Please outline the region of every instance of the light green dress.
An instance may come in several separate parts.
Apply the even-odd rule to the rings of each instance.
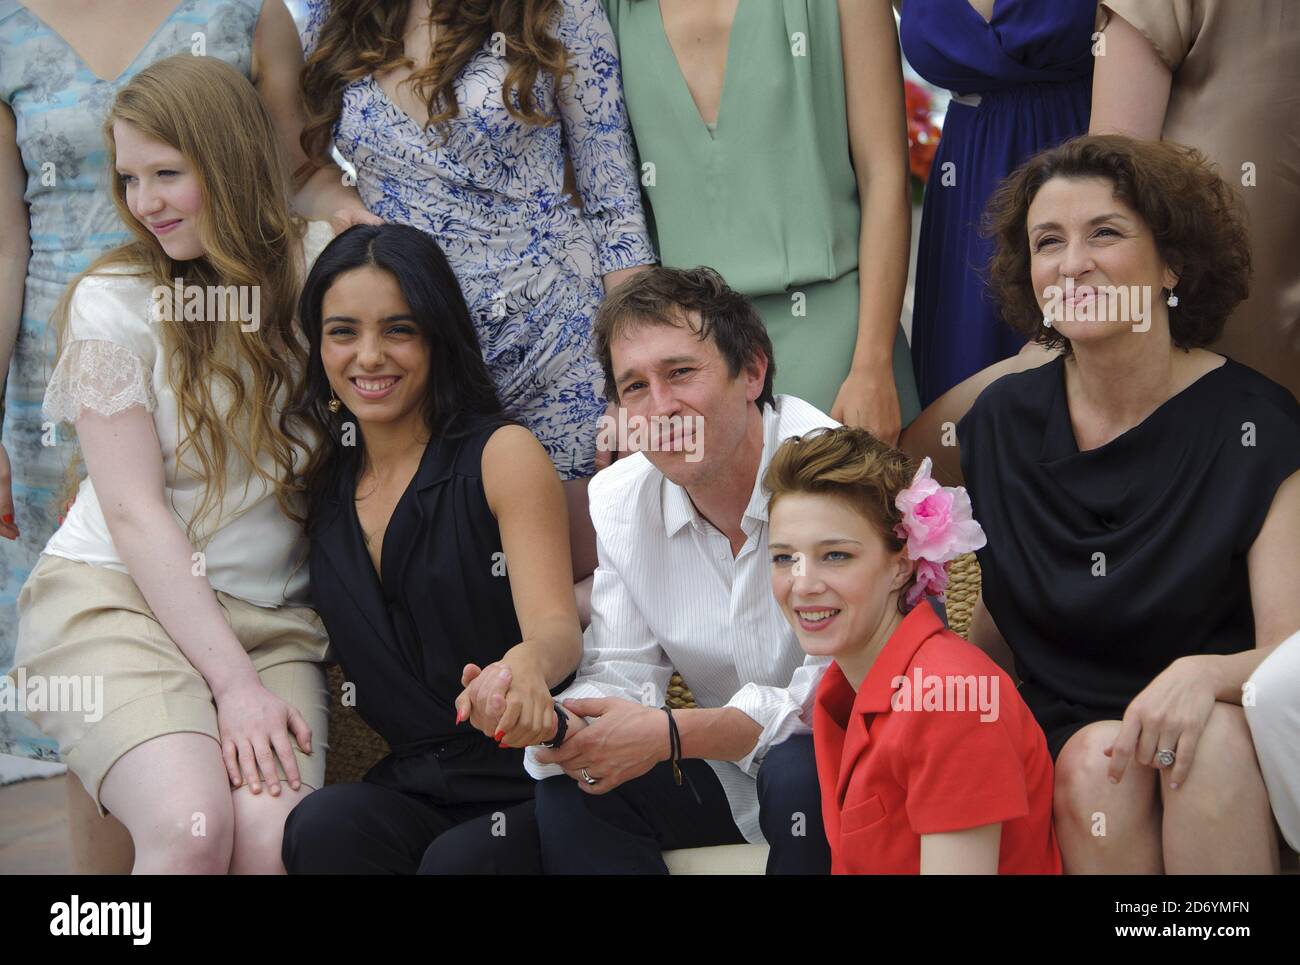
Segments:
[[[857,336],[860,205],[850,151],[838,12],[835,0],[740,0],[731,32],[724,87],[714,131],[702,120],[665,33],[657,0],[604,0],[619,47],[625,100],[639,155],[647,214],[663,265],[674,267],[712,266],[734,288],[750,296],[765,321],[774,346],[777,393],[796,395],[828,413],[851,364]],[[920,411],[906,338],[900,329],[896,337],[893,368],[904,426]]]

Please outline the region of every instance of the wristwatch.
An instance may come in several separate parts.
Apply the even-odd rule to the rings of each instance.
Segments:
[[[555,748],[560,746],[563,742],[566,736],[567,730],[567,715],[563,708],[556,702],[554,706],[557,718],[557,729],[554,738],[548,742],[542,742],[542,746],[550,748]]]

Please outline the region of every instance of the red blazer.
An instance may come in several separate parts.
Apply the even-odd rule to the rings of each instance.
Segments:
[[[1061,860],[1052,822],[1053,767],[1043,733],[1019,695],[1011,678],[980,650],[945,628],[930,606],[922,602],[908,614],[886,644],[856,695],[837,663],[828,666],[817,691],[814,708],[814,738],[826,833],[832,850],[832,873],[920,873],[920,835],[956,831],[1002,822],[999,873],[1061,874]]]

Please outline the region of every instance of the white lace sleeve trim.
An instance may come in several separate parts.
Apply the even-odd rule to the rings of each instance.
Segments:
[[[152,385],[151,373],[139,355],[123,345],[100,339],[87,339],[68,343],[53,372],[45,394],[42,411],[45,418],[57,422],[63,421],[74,422],[84,407],[109,417],[136,404],[143,405],[147,412],[152,412],[157,404]]]

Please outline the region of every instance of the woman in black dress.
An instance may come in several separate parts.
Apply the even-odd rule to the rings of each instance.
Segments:
[[[1006,181],[989,204],[998,247],[990,277],[1007,321],[1041,344],[1065,350],[1037,368],[1005,376],[985,389],[958,427],[963,472],[989,543],[979,553],[984,587],[971,638],[988,649],[1009,646],[1026,700],[1045,732],[1056,763],[1054,816],[1067,872],[1267,872],[1278,868],[1277,843],[1267,795],[1242,709],[1243,685],[1265,656],[1300,626],[1300,573],[1294,563],[1300,525],[1300,408],[1288,391],[1247,367],[1205,350],[1248,289],[1250,243],[1231,190],[1198,155],[1169,144],[1093,135],[1038,154]]]
[[[581,638],[569,564],[567,517],[561,483],[543,447],[525,428],[507,421],[485,367],[466,305],[445,257],[432,239],[408,225],[354,226],[323,251],[305,283],[300,310],[311,358],[298,403],[286,416],[307,421],[323,441],[303,473],[309,500],[311,592],[360,713],[393,750],[358,783],[327,786],[290,814],[284,837],[284,859],[290,873],[540,872],[536,850],[514,839],[530,830],[534,781],[523,771],[523,746],[553,738],[557,728],[551,690],[565,685],[581,655]]]

